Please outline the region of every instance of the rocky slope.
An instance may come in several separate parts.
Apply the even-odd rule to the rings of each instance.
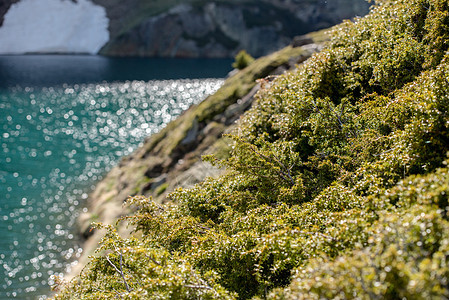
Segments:
[[[85,237],[84,253],[79,264],[70,275],[76,275],[97,246],[104,233],[91,230],[91,222],[100,222],[113,225],[118,218],[130,213],[121,206],[129,196],[138,195],[151,196],[160,203],[167,201],[166,195],[178,187],[189,187],[201,181],[206,177],[220,175],[220,170],[201,160],[202,155],[214,153],[219,157],[227,156],[229,148],[227,139],[221,135],[232,130],[237,119],[251,106],[253,97],[259,89],[261,84],[270,80],[271,76],[275,76],[295,67],[320,49],[325,37],[322,31],[305,36],[301,39],[304,45],[297,47],[288,46],[282,50],[257,60],[246,68],[233,74],[215,94],[210,96],[199,104],[192,107],[157,134],[149,137],[143,145],[129,157],[125,157],[97,186],[94,192],[88,197],[88,212],[83,214],[79,220],[79,231]],[[261,78],[266,78],[257,82]]]

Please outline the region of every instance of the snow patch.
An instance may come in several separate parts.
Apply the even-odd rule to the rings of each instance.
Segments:
[[[109,23],[105,8],[94,4],[88,0],[77,0],[76,3],[70,0],[21,0],[19,3],[13,4],[4,17],[4,22],[0,30],[0,54],[21,54],[33,52],[42,53],[83,53],[96,54],[109,39],[108,27]]]

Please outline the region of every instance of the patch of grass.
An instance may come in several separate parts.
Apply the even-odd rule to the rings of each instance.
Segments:
[[[288,62],[292,57],[296,57],[304,54],[304,50],[300,48],[287,47],[270,55],[259,58],[246,68],[240,71],[237,74],[226,80],[224,84],[215,94],[210,96],[204,101],[197,106],[196,111],[199,122],[206,121],[221,113],[230,105],[234,103],[239,99],[246,95],[256,84],[256,79],[263,78],[267,76],[278,67]]]
[[[299,48],[286,47],[286,48],[267,56],[257,59],[249,66],[226,80],[222,87],[214,94],[210,96],[200,103],[191,107],[175,120],[171,122],[157,134],[153,135],[145,146],[147,152],[153,151],[164,156],[170,156],[172,152],[180,143],[185,137],[187,133],[192,127],[195,117],[198,122],[207,122],[213,119],[214,116],[224,112],[227,107],[250,92],[250,91],[256,84],[256,79],[265,77],[278,67],[287,63],[293,57],[298,57],[305,54],[303,49]]]
[[[159,196],[164,193],[167,189],[169,185],[168,183],[165,183],[156,188],[155,193],[156,196]]]

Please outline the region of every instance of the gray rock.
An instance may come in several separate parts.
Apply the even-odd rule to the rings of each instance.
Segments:
[[[368,5],[362,0],[335,0],[329,1],[283,0],[260,0],[254,3],[247,2],[237,3],[209,2],[202,6],[191,6],[187,0],[185,4],[178,5],[161,14],[154,16],[150,16],[128,30],[113,38],[103,50],[102,54],[123,56],[130,55],[176,57],[233,57],[239,50],[244,49],[253,56],[258,57],[277,50],[291,43],[294,36],[335,24],[343,19],[366,13]],[[299,45],[311,41],[301,40],[294,43]],[[102,2],[106,6],[104,0],[94,0]]]
[[[190,10],[179,14],[179,18],[181,22],[184,32],[188,37],[195,38],[200,38],[204,37],[211,32],[215,31],[215,25],[210,15],[201,11],[195,10]]]
[[[214,3],[206,5],[205,12],[210,15],[213,19],[216,25],[224,35],[233,40],[240,41],[247,36],[245,36],[246,28],[243,16],[243,12],[241,8],[237,6],[232,7],[227,5],[217,5]]]
[[[167,178],[167,174],[163,174],[158,177],[153,179],[153,180],[151,184],[151,190],[155,190],[160,186],[166,182]]]
[[[190,129],[187,133],[185,137],[181,142],[181,145],[188,145],[194,142],[198,136],[199,126],[198,120],[195,118]]]
[[[202,161],[198,161],[185,172],[181,174],[176,178],[176,182],[178,182],[178,187],[187,188],[191,188],[196,184],[202,181],[208,177],[213,177],[217,176],[223,172],[223,170],[211,165],[211,164]]]
[[[292,44],[291,42],[292,47],[299,47],[313,43],[313,39],[312,39],[306,35],[301,35],[303,36],[297,36],[293,39]]]

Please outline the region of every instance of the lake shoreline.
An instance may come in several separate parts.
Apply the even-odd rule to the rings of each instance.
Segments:
[[[191,79],[224,78],[231,70],[232,59],[191,59],[169,58],[149,58],[129,57],[119,58],[96,55],[0,55],[0,89],[5,89],[16,87],[19,82],[21,86],[40,88],[69,85],[95,84],[134,81],[169,80]]]
[[[165,203],[170,192],[179,187],[190,187],[208,177],[218,176],[223,170],[213,167],[209,164],[201,161],[201,155],[214,153],[219,157],[225,158],[229,150],[230,141],[222,137],[223,133],[230,133],[235,127],[236,122],[244,112],[250,108],[255,96],[261,87],[256,81],[261,78],[278,75],[295,68],[313,54],[320,50],[323,37],[322,35],[311,36],[312,43],[295,48],[290,46],[258,60],[247,68],[235,73],[224,84],[214,95],[210,96],[197,105],[192,106],[158,133],[147,138],[144,144],[129,156],[123,158],[119,164],[106,175],[89,198],[89,212],[79,218],[79,224],[80,232],[88,237],[83,247],[84,251],[79,263],[65,278],[69,280],[75,277],[87,263],[89,255],[93,255],[102,237],[102,233],[97,231],[91,231],[89,219],[94,215],[99,216],[99,221],[106,224],[114,224],[120,217],[129,213],[129,209],[123,208],[123,204],[129,196],[140,195],[153,198],[157,203]],[[123,225],[119,227],[120,234],[129,234]]]

